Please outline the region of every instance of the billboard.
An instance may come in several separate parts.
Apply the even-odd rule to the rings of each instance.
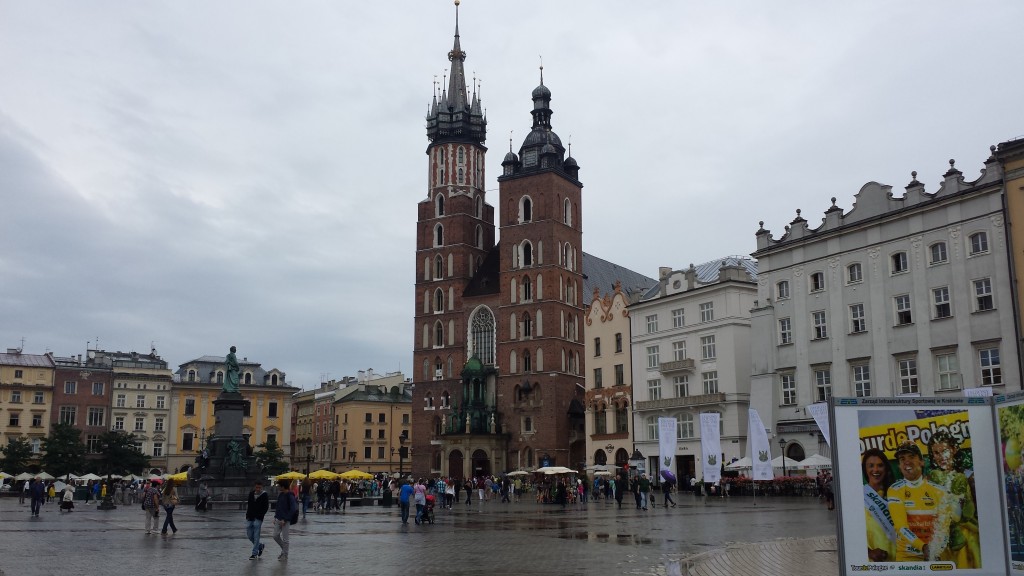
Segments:
[[[917,570],[986,575],[1007,575],[1008,564],[1003,530],[1005,506],[1001,498],[1002,487],[993,403],[990,398],[835,398],[831,404],[834,473],[836,477],[840,568],[841,574]]]

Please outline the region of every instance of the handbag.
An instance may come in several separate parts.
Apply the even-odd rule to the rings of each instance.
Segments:
[[[296,509],[289,520],[289,524],[291,525],[295,525],[298,521],[299,515],[299,511]]]

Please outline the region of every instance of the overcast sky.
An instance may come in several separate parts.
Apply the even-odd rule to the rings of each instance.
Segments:
[[[305,388],[363,370],[412,372],[416,205],[426,194],[425,117],[434,79],[444,75],[455,25],[452,0],[335,1],[0,1],[0,346],[65,356],[84,352],[88,342],[108,350],[148,352],[151,343],[172,366],[237,345],[240,356],[286,372],[290,383]],[[1024,2],[794,2],[462,1],[460,27],[467,73],[480,79],[488,121],[488,201],[497,205],[497,174],[511,134],[516,152],[531,126],[530,97],[543,55],[545,84],[552,90],[553,126],[582,167],[584,251],[656,278],[658,266],[681,268],[726,255],[752,253],[759,219],[778,237],[798,209],[815,226],[834,195],[846,211],[863,183],[879,180],[901,194],[913,171],[934,192],[951,157],[969,180],[976,179],[991,145],[1023,135],[1019,27],[1024,20]]]

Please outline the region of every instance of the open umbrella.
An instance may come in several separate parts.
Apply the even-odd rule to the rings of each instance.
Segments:
[[[0,472],[0,480],[6,479],[8,478],[12,478],[12,476],[11,475],[4,472]]]
[[[49,474],[44,471],[41,471],[41,472],[35,475],[35,477],[40,479],[43,480],[53,480],[55,477]]]
[[[559,466],[552,467],[548,467],[544,470],[544,474],[548,475],[565,474],[576,473],[576,471],[565,467]],[[540,471],[540,469],[537,470]]]
[[[353,469],[340,474],[339,478],[347,480],[366,480],[374,478],[372,475],[362,471]]]
[[[78,480],[87,481],[95,481],[100,480],[103,478],[93,473],[89,473],[84,475],[77,478]]]
[[[800,463],[797,461],[783,456],[779,456],[772,460],[771,464],[773,468],[782,468],[784,467],[788,470],[793,470],[797,469]],[[783,458],[785,458],[785,466],[783,466]]]
[[[596,476],[611,476],[613,473],[609,471],[605,470],[599,470],[594,472],[595,477]]]
[[[294,471],[290,471],[279,475],[275,477],[275,481],[286,480],[300,480],[305,478],[305,474],[298,472]]]
[[[515,470],[517,471],[510,472],[506,475],[511,476],[518,476],[527,475],[530,473],[529,472],[522,470]]]
[[[793,467],[797,469],[807,469],[832,468],[832,461],[827,457],[818,454],[814,454],[796,463]],[[787,467],[789,466],[789,462],[787,462]]]
[[[24,472],[15,476],[15,481],[21,481],[34,479],[35,476],[27,472]]]
[[[181,472],[173,474],[167,476],[167,480],[169,480],[177,483],[180,482],[187,482],[188,478],[188,473],[186,470],[185,472]]]
[[[309,474],[309,478],[315,480],[333,480],[337,478],[338,474],[329,470],[324,469],[320,469]]]
[[[725,465],[725,470],[739,470],[752,469],[753,465],[750,456],[747,456],[729,464]]]

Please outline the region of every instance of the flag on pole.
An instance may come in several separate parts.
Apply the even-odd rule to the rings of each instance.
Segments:
[[[677,436],[677,418],[658,417],[659,441],[659,460],[658,471],[661,477],[668,481],[675,482],[674,466]]]
[[[771,462],[770,447],[766,431],[757,411],[749,408],[748,417],[748,444],[750,448],[750,456],[752,464],[752,480],[772,480],[774,475]]]
[[[714,483],[719,481],[721,476],[721,467],[720,420],[720,414],[713,412],[708,413],[700,413],[703,482]]]

